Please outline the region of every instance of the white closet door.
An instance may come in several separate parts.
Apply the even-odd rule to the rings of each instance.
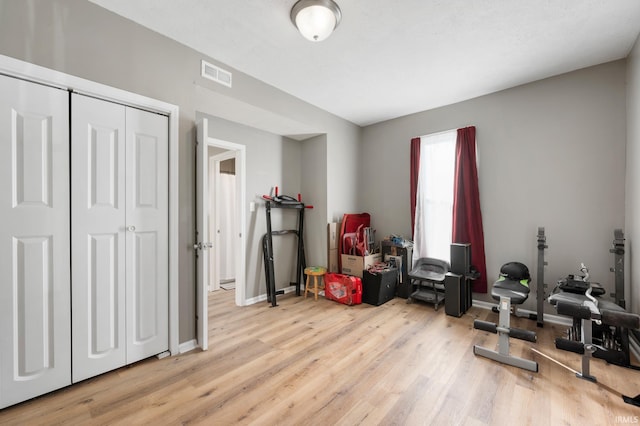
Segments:
[[[0,337],[0,408],[8,406],[67,385],[71,384],[70,329],[69,191],[68,112],[68,92],[0,75]]]
[[[127,319],[127,363],[131,363],[168,350],[168,117],[132,108],[126,108],[126,125],[127,129],[126,150],[126,224],[128,230],[126,240],[127,259],[126,266],[127,285],[126,289]]]
[[[125,282],[125,106],[75,94],[72,97],[72,136],[71,140],[72,202],[72,293],[73,382],[77,382],[124,365],[126,361]]]

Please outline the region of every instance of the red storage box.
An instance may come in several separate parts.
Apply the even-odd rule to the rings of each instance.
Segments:
[[[362,280],[358,277],[334,273],[327,273],[325,276],[325,296],[327,299],[336,301],[343,304],[349,305],[362,304]]]

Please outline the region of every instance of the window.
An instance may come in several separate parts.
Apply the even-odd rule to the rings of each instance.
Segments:
[[[454,186],[455,153],[457,133],[456,129],[420,137],[420,164],[416,200],[414,239],[414,250],[413,255],[414,261],[422,257],[430,257],[450,261],[450,247],[452,240],[452,217]]]

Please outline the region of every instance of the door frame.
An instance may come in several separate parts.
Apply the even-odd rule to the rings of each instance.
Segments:
[[[217,257],[219,252],[218,247],[219,241],[217,241],[215,230],[218,228],[217,205],[216,201],[218,190],[217,186],[218,182],[217,177],[218,169],[215,168],[220,165],[215,161],[214,157],[208,157],[209,169],[208,183],[210,184],[209,191],[209,207],[207,211],[209,220],[209,233],[208,240],[214,243],[210,251],[208,259],[209,259],[209,269],[210,273],[207,283],[209,293],[220,289],[219,276],[219,262]],[[212,199],[214,206],[212,209]]]
[[[178,214],[179,210],[178,185],[179,107],[175,105],[74,76],[6,56],[0,54],[0,73],[10,76],[106,100],[166,115],[169,119],[169,180],[168,184],[169,196],[169,242],[168,265],[169,291],[169,350],[172,355],[176,355],[180,352],[179,343],[179,309],[178,236]]]
[[[213,229],[209,229],[209,233],[214,235],[212,251],[213,251],[214,263],[209,265],[213,271],[213,282],[217,284],[219,290],[221,281],[220,272],[220,262],[221,250],[219,249],[221,236],[217,231],[220,227],[220,211],[219,207],[220,185],[220,162],[231,159],[237,159],[239,154],[237,150],[228,150],[209,157],[209,182],[211,182],[211,176],[213,176],[213,180],[214,186],[212,192],[210,187],[209,195],[213,194],[214,202],[214,211],[209,210],[209,217],[211,218],[213,212],[213,221],[209,222]],[[236,190],[236,203],[239,195]],[[237,187],[237,183],[233,186]],[[212,163],[214,164],[212,169]],[[236,261],[234,256],[234,262]]]
[[[201,218],[195,222],[201,224],[208,211],[209,177],[209,162],[208,151],[209,147],[219,147],[234,152],[236,161],[236,210],[238,217],[237,231],[238,235],[234,249],[236,260],[236,278],[235,301],[237,306],[245,306],[246,280],[245,266],[246,259],[246,146],[240,144],[209,137],[209,126],[208,119],[204,118],[197,123],[197,140],[198,162],[196,166],[198,178],[196,184],[198,189],[196,195],[198,208],[195,214]],[[206,262],[200,261],[197,266],[197,335],[198,345],[205,351],[208,346],[208,282],[206,282],[208,261],[208,252],[207,256],[198,256],[199,260],[206,257]],[[198,229],[198,235],[204,235],[208,238],[208,229]]]

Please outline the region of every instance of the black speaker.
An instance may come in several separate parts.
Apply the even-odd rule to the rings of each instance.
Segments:
[[[399,273],[397,269],[390,269],[392,270],[375,273],[371,273],[367,270],[363,271],[362,283],[363,287],[362,302],[373,305],[378,306],[387,302],[395,297]]]
[[[451,272],[455,274],[463,275],[463,276],[468,274],[470,270],[471,262],[471,252],[470,247],[472,246],[468,243],[452,243],[450,247],[451,268]]]
[[[445,276],[444,287],[445,285],[445,314],[452,316],[459,317],[466,312],[466,282],[466,278],[462,275],[451,273],[447,273]]]
[[[465,296],[465,313],[470,307],[471,309],[473,301],[472,290],[472,280],[468,278],[467,277],[464,281]]]

